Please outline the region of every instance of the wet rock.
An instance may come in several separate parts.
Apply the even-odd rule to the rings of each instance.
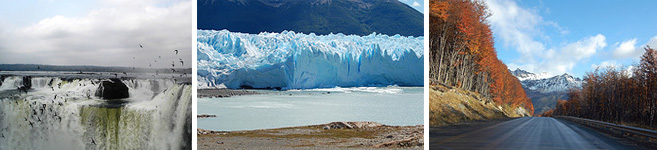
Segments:
[[[23,84],[22,82],[23,87],[28,88],[26,89],[30,89],[32,85],[31,81],[32,77],[30,76],[23,76]]]
[[[95,95],[104,99],[117,99],[128,98],[129,96],[129,90],[127,86],[118,79],[117,78],[113,78],[111,79],[102,81],[96,91]]]
[[[22,79],[22,85],[16,89],[20,90],[19,91],[27,93],[30,88],[31,90],[32,83],[31,85],[31,81],[32,77],[30,76],[23,76]]]
[[[325,124],[323,128],[326,129],[353,129],[372,128],[377,127],[384,126],[383,124],[375,122],[369,122],[361,121],[359,122],[332,122],[328,124]]]
[[[377,148],[395,148],[410,147],[421,146],[424,144],[423,141],[423,136],[415,136],[413,137],[407,138],[399,140],[392,141],[375,145],[372,147]]]
[[[226,134],[229,132],[225,131],[215,131],[211,130],[199,129],[197,127],[197,135],[201,135],[216,134]]]
[[[197,118],[203,118],[216,117],[216,115],[202,114],[201,115],[197,115]]]
[[[4,79],[8,76],[4,75],[1,75],[0,78],[0,86],[2,86],[2,84],[4,81]]]

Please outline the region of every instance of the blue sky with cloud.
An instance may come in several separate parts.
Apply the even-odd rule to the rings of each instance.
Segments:
[[[424,4],[423,0],[399,0],[399,1],[404,3],[408,5],[422,13],[424,13]]]
[[[579,77],[599,66],[614,66],[618,67],[629,66],[637,63],[646,45],[657,48],[657,20],[654,18],[657,14],[651,6],[657,6],[657,1],[601,1],[595,0],[567,1],[550,1],[546,0],[530,1],[502,0],[485,0],[488,5],[492,15],[489,19],[494,33],[495,43],[499,58],[512,70],[518,68],[536,73],[547,72],[552,75],[567,73]]]

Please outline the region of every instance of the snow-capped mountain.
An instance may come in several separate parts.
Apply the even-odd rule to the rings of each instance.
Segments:
[[[579,78],[576,78],[568,74],[557,75],[555,76],[550,76],[546,73],[536,74],[520,69],[516,69],[515,71],[509,71],[519,79],[528,97],[532,99],[533,107],[534,105],[535,114],[540,114],[543,112],[554,108],[558,99],[567,99],[567,93],[570,88],[580,88],[583,81]]]
[[[517,77],[520,81],[529,80],[538,80],[543,79],[550,78],[549,74],[546,72],[541,73],[537,74],[532,73],[524,70],[518,69],[514,70],[516,71],[510,71],[513,75]]]
[[[512,74],[518,78],[521,82],[523,88],[530,90],[537,91],[541,93],[558,92],[564,92],[571,88],[581,88],[582,80],[565,73],[564,74],[551,77],[546,73],[536,74],[520,69],[516,69],[515,71],[511,71]]]
[[[401,86],[423,86],[424,59],[423,52],[423,37],[390,36],[379,34],[364,36],[337,34],[321,35],[296,33],[292,31],[286,31],[279,33],[269,33],[251,34],[230,32],[226,30],[217,31],[211,30],[199,30],[197,55],[198,63],[198,83],[200,87],[255,88],[298,89],[343,87],[400,85]]]

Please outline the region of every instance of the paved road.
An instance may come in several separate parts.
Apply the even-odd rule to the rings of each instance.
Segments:
[[[544,117],[526,117],[505,121],[501,121],[487,124],[477,125],[460,126],[444,127],[431,129],[430,136],[430,149],[516,149],[520,150],[529,149],[630,149],[646,149],[625,140],[600,134],[595,130],[572,123],[568,121]]]

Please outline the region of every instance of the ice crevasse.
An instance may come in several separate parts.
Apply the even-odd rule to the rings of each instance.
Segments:
[[[235,88],[305,89],[314,88],[377,86],[397,85],[402,86],[423,86],[423,43],[424,37],[406,37],[397,35],[391,36],[373,33],[367,36],[335,34],[323,35],[296,33],[292,31],[284,31],[280,33],[269,33],[265,32],[258,34],[237,33],[226,30],[217,31],[213,30],[198,30],[197,68],[198,76],[198,84],[200,88],[218,87]]]

